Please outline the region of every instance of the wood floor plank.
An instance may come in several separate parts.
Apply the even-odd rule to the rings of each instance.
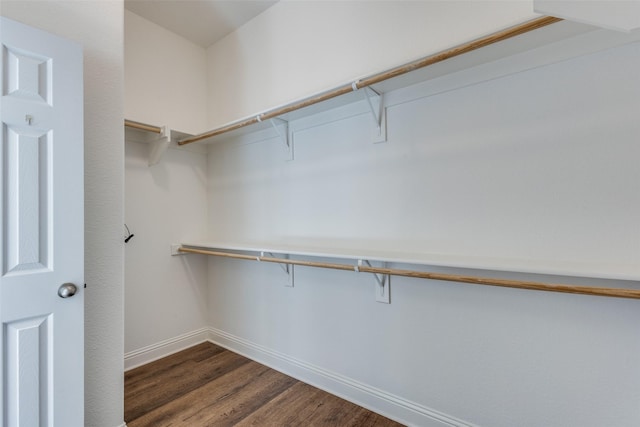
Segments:
[[[209,343],[205,343],[128,372],[125,378],[125,417],[128,427],[156,427],[297,426],[393,427],[402,426],[397,423],[342,399],[303,383],[258,363]]]
[[[217,354],[228,351],[220,346],[205,342],[173,354],[163,358],[125,372],[125,382],[130,386],[140,381],[145,381],[161,372],[175,368],[178,365],[183,364],[189,361],[200,362]]]
[[[225,399],[220,400],[193,417],[185,418],[183,427],[196,425],[201,426],[218,426],[223,427],[234,426],[260,408],[275,397],[295,384],[297,380],[260,365],[263,370],[252,377],[242,381],[243,385],[236,384],[234,392],[227,395]]]
[[[378,423],[379,426],[399,426],[400,424],[368,411],[363,408],[304,383],[299,382],[292,387],[239,423],[237,427],[260,426],[270,425],[278,426],[370,426],[369,422]],[[363,416],[362,412],[374,415],[370,417]]]
[[[167,369],[160,368],[154,374],[152,370],[144,381],[140,381],[128,383],[125,392],[126,397],[130,397],[134,398],[138,395],[147,393],[150,389],[154,389],[161,385],[163,389],[171,390],[172,389],[181,390],[174,386],[176,380],[180,381],[184,381],[188,378],[190,382],[202,377],[200,381],[207,381],[212,374],[215,368],[224,367],[229,360],[227,359],[242,359],[248,361],[241,356],[229,354],[229,352],[221,352],[200,362],[196,362],[192,360],[186,360]],[[169,387],[165,386],[172,385]]]
[[[321,391],[313,388],[303,383],[298,383],[283,393],[275,399],[242,421],[238,426],[263,426],[268,422],[274,425],[282,426],[301,425],[309,418],[311,414],[323,405]],[[284,404],[286,401],[286,411]]]
[[[175,400],[153,410],[139,418],[127,423],[129,427],[170,425],[175,426],[232,426],[298,381],[255,362],[250,362],[235,370],[208,383],[197,389],[190,392]]]
[[[136,419],[145,413],[172,401],[249,362],[249,359],[231,352],[225,351],[197,363],[190,361],[176,366],[171,370],[161,372],[144,383],[138,383],[131,387],[125,386],[125,419]]]

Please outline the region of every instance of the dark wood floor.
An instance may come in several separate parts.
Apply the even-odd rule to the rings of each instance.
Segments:
[[[204,343],[125,373],[125,420],[128,427],[155,426],[187,426],[191,427],[214,426],[352,426],[381,427],[401,425],[386,418],[287,376],[274,370],[210,343]]]

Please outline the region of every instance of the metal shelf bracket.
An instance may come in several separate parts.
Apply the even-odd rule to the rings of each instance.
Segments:
[[[373,143],[385,142],[387,141],[386,126],[386,109],[383,103],[383,95],[377,92],[367,85],[363,90],[370,109],[374,124],[372,131]]]
[[[285,147],[287,154],[287,160],[289,161],[293,160],[293,133],[289,125],[289,121],[276,117],[269,120],[269,121],[280,139],[281,139]],[[278,126],[284,127],[284,131],[281,131]]]
[[[288,287],[294,287],[294,265],[288,264],[284,264],[278,263],[280,267],[287,276],[287,280],[285,286]],[[260,252],[260,257],[264,257],[266,253],[272,258],[276,258],[274,254],[270,252],[266,252]],[[281,258],[289,259],[291,255],[285,254]]]
[[[376,282],[375,285],[375,297],[377,302],[385,303],[390,305],[390,274],[373,273]],[[371,263],[367,260],[358,260],[358,265],[353,269],[357,272],[360,272],[360,268],[363,264],[370,268],[372,267]],[[380,267],[386,268],[386,262],[382,262]]]

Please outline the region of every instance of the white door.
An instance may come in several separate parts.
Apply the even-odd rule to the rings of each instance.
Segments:
[[[1,415],[4,427],[81,427],[83,423],[84,380],[83,237],[84,229],[83,206],[83,108],[82,53],[79,45],[7,19],[0,18],[1,67],[0,148],[0,211],[2,227],[0,233],[0,319],[2,326],[0,345],[1,371]]]

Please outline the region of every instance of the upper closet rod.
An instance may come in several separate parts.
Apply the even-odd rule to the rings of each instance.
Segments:
[[[553,284],[537,282],[470,276],[388,268],[360,265],[356,268],[352,265],[300,260],[294,260],[287,258],[282,258],[246,255],[242,254],[207,250],[184,247],[180,247],[177,252],[200,254],[246,260],[313,267],[391,275],[427,279],[459,282],[473,284],[543,291],[589,295],[595,296],[640,299],[640,290],[621,288],[615,288],[580,286],[564,284]]]
[[[125,119],[124,122],[124,126],[136,129],[155,133],[160,134],[162,133],[162,128],[160,127],[146,124]]]
[[[563,20],[562,19],[548,16],[544,16],[518,25],[471,41],[452,48],[426,57],[392,69],[339,87],[330,91],[260,114],[256,116],[226,125],[219,128],[178,141],[179,146],[203,140],[244,127],[322,102],[371,85],[408,73],[481,48],[549,25]]]

